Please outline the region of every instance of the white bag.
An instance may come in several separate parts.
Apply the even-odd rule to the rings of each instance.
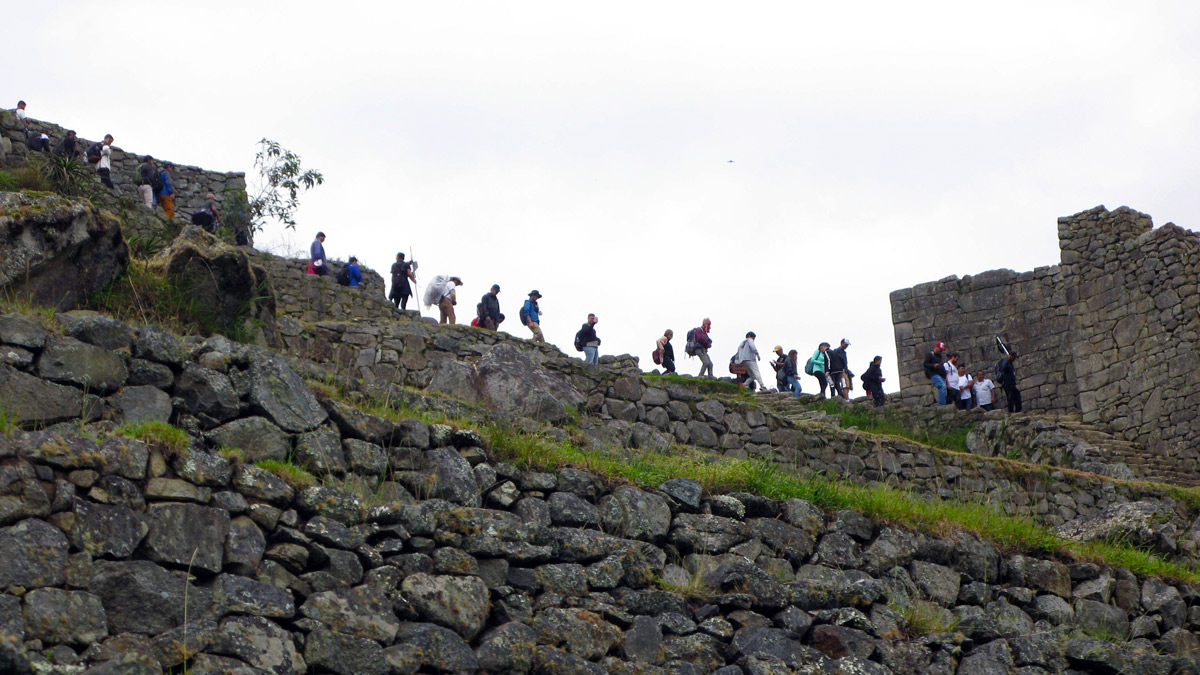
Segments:
[[[450,279],[449,275],[436,275],[427,286],[422,300],[427,310],[440,301],[446,285]]]

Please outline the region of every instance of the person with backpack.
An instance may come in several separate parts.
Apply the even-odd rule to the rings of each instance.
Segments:
[[[50,152],[50,137],[45,133],[32,128],[27,128],[26,133],[26,142],[27,148],[32,151]]]
[[[662,336],[656,342],[656,351],[659,355],[659,362],[663,367],[665,374],[675,374],[675,360],[673,348],[671,341],[673,334],[672,329],[667,329]]]
[[[104,141],[93,146],[96,152],[97,173],[99,174],[101,183],[110,189],[114,189],[114,185],[111,180],[111,148],[114,138],[110,133],[104,137]],[[91,162],[92,152],[90,149],[88,158]]]
[[[775,372],[777,387],[778,392],[788,391],[790,387],[783,368],[786,358],[781,345],[776,345],[773,350],[776,356],[770,363]]]
[[[174,200],[176,194],[174,189],[172,177],[173,165],[171,162],[164,162],[163,170],[159,173],[160,183],[157,192],[158,204],[163,207],[164,212],[168,219],[173,219],[175,215]]]
[[[529,291],[528,298],[524,303],[520,311],[520,319],[522,323],[528,327],[532,334],[532,341],[537,342],[544,343],[545,341],[540,325],[540,310],[538,301],[542,296],[537,289]]]
[[[801,385],[798,376],[798,351],[794,349],[789,351],[780,368],[780,371],[783,375],[787,384],[790,388],[793,394],[793,398],[797,399],[801,392]]]
[[[153,211],[155,207],[155,201],[154,197],[158,190],[161,178],[157,169],[154,164],[152,156],[146,155],[137,170],[137,189],[145,207]]]
[[[1000,383],[1006,396],[1008,413],[1022,412],[1022,400],[1021,393],[1017,388],[1017,384],[1014,361],[1017,357],[1017,353],[1011,350],[1007,350],[997,367],[1000,371]]]
[[[827,398],[825,392],[828,385],[827,373],[830,366],[828,352],[830,345],[828,342],[821,342],[817,349],[807,362],[805,368],[805,372],[818,380],[820,390],[819,397],[822,399]]]
[[[396,259],[391,268],[391,288],[388,297],[398,309],[405,310],[408,300],[412,294],[412,288],[409,283],[410,280],[416,282],[411,263],[405,261],[405,256],[404,252],[397,252]]]
[[[348,262],[337,275],[336,280],[338,284],[350,287],[356,287],[360,285],[362,281],[361,271],[358,265],[358,259],[354,256],[350,256]]]
[[[874,404],[876,408],[883,406],[886,398],[884,393],[882,384],[885,380],[882,374],[881,369],[882,356],[876,355],[861,377],[864,390],[871,394]]]
[[[456,324],[456,319],[454,308],[456,304],[456,287],[463,285],[462,280],[456,276],[451,276],[445,283],[441,291],[441,296],[438,303],[440,315],[439,323],[444,324]]]
[[[704,377],[706,370],[710,378],[715,377],[713,370],[713,363],[708,355],[708,351],[712,346],[712,341],[709,335],[711,328],[711,320],[707,317],[703,319],[700,327],[694,329],[694,340],[695,344],[694,355],[700,358],[702,365],[698,377]]]
[[[575,339],[576,349],[582,348],[582,350],[585,354],[584,362],[593,365],[598,365],[598,348],[601,342],[596,333],[594,327],[598,320],[597,316],[593,313],[589,313],[587,320],[576,334]]]
[[[767,388],[759,370],[757,362],[760,358],[755,342],[756,334],[752,330],[746,334],[745,338],[740,344],[735,357],[735,361],[745,366],[746,382],[756,382],[760,392],[765,392]],[[739,389],[743,384],[739,382]]]
[[[202,228],[211,234],[215,234],[221,222],[220,214],[217,206],[215,194],[210,192],[206,196],[206,201],[199,209],[192,213],[191,218],[192,223]],[[241,228],[238,233],[241,238],[243,228]],[[309,273],[316,273],[310,270]]]
[[[923,369],[926,376],[935,390],[937,406],[946,405],[947,385],[942,358],[942,354],[946,349],[945,343],[939,341],[926,356],[923,362]]]
[[[493,284],[488,293],[483,294],[479,308],[479,325],[493,331],[497,330],[499,325],[505,320],[505,315],[501,313],[498,298],[500,287],[498,284]]]
[[[827,375],[829,379],[831,394],[838,396],[845,400],[849,400],[852,387],[852,380],[853,374],[848,367],[848,357],[845,349],[850,346],[850,341],[842,339],[838,348],[832,349],[827,352],[829,367]]]

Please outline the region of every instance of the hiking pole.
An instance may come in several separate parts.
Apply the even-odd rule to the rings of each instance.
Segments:
[[[1008,355],[1009,351],[1002,341],[1000,337],[996,335],[995,339],[999,347],[1004,355]]]
[[[413,248],[410,246],[409,258],[410,262],[410,266],[412,273],[414,285],[414,296],[417,300],[416,305],[416,310],[420,318],[421,312],[420,308],[421,302],[420,286],[416,272],[418,265],[413,254]]]

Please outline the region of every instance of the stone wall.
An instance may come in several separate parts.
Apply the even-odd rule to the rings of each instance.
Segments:
[[[998,335],[1021,354],[1017,363],[1019,383],[1028,409],[1078,415],[1086,422],[1105,423],[1126,439],[1143,442],[1194,467],[1198,458],[1192,449],[1200,435],[1200,382],[1195,375],[1200,366],[1200,291],[1200,247],[1196,233],[1168,224],[1153,230],[1150,217],[1124,207],[1111,212],[1099,207],[1058,221],[1062,264],[1019,274],[1003,269],[960,279],[954,277],[893,292],[891,301],[901,376],[902,398],[927,403],[931,394],[920,363],[935,341],[947,341],[949,351],[961,352],[972,370],[979,366],[990,374],[998,357],[994,339]]]
[[[654,485],[617,484],[575,467],[549,472],[517,467],[495,458],[476,429],[373,416],[312,392],[279,355],[219,338],[178,338],[152,326],[136,329],[103,316],[76,312],[58,315],[63,334],[22,316],[0,316],[0,382],[17,403],[6,419],[23,427],[0,434],[0,668],[5,672],[130,672],[415,673],[419,672],[738,673],[808,672],[931,675],[1001,672],[1198,672],[1200,595],[1188,586],[1093,564],[1010,554],[965,532],[923,535],[873,521],[854,511],[825,511],[799,498],[780,501],[745,493],[709,494],[695,480],[676,478]],[[181,439],[116,424],[168,420],[188,431]],[[937,463],[917,454],[909,462],[918,472]]]
[[[215,193],[218,202],[223,201],[225,189],[246,190],[245,172],[222,172],[206,170],[199,167],[174,162],[174,185],[177,193],[176,202],[177,218],[185,218],[186,214],[201,207],[208,192]],[[0,111],[0,168],[14,168],[24,165],[27,153],[25,128],[10,111]],[[145,153],[126,151],[114,144],[112,148],[112,162],[111,177],[118,195],[140,204],[140,198],[136,189],[136,171]],[[29,128],[44,132],[51,137],[52,149],[66,136],[67,127],[40,120],[29,119]],[[86,138],[78,135],[79,147],[83,153],[95,142],[104,138]],[[155,156],[155,162],[160,167],[168,160]]]
[[[330,261],[330,274],[323,276],[306,274],[308,260],[284,258],[246,248],[253,262],[266,270],[276,295],[276,305],[279,316],[289,317],[306,323],[329,320],[352,321],[369,319],[386,321],[396,317],[399,313],[385,297],[384,280],[377,272],[360,264],[364,284],[353,288],[339,286],[334,278],[343,265],[340,261]]]

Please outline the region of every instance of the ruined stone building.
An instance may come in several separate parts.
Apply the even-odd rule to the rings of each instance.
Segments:
[[[1058,220],[1061,263],[1021,273],[1003,269],[960,278],[951,277],[892,292],[890,296],[903,397],[932,397],[920,363],[935,341],[944,340],[973,370],[982,366],[990,376],[998,357],[997,335],[1018,351],[1018,381],[1027,409],[1079,415],[1084,422],[1108,425],[1114,432],[1183,461],[1194,462],[1200,454],[1195,447],[1200,437],[1200,331],[1198,276],[1200,242],[1196,233],[1169,223],[1154,230],[1150,216],[1125,207],[1110,212],[1102,206]]]

